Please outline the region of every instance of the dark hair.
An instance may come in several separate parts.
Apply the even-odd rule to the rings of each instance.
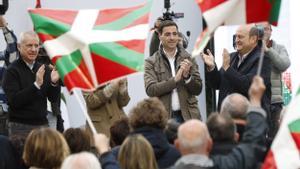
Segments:
[[[134,129],[146,126],[148,126],[163,129],[165,128],[167,121],[168,117],[168,113],[165,108],[161,101],[158,98],[154,97],[153,98],[149,98],[145,99],[137,104],[131,111],[129,117],[129,122],[131,126]]]
[[[179,124],[176,120],[172,119],[169,119],[167,122],[167,123],[166,127],[164,131],[169,143],[172,144],[174,144],[174,142],[177,138],[177,132],[179,125],[180,127],[180,122]]]
[[[71,154],[78,153],[84,151],[91,151],[91,144],[92,142],[91,137],[87,131],[83,129],[79,128],[68,128],[63,134],[70,148]]]
[[[164,27],[175,26],[178,31],[178,26],[177,25],[174,21],[168,20],[164,20],[166,21],[162,21],[158,29],[159,34],[162,34],[163,30]]]
[[[117,146],[122,144],[125,139],[130,132],[129,121],[127,117],[123,117],[115,122],[114,123],[110,128],[111,140],[113,144],[113,146]]]
[[[225,142],[226,141],[234,141],[235,127],[234,121],[233,120],[229,115],[225,115],[216,113],[212,113],[208,118],[208,119],[206,123],[211,137],[212,137],[213,141]]]

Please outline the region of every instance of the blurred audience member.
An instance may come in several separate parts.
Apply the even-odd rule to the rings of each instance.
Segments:
[[[266,113],[261,107],[261,99],[266,88],[262,78],[255,76],[249,90],[250,101],[251,105],[247,113],[247,118],[248,122],[244,136],[240,144],[233,148],[231,152],[226,155],[210,155],[213,143],[205,123],[198,120],[190,120],[181,125],[178,129],[178,138],[175,142],[176,148],[181,152],[182,156],[175,164],[172,169],[201,168],[220,169],[227,169],[231,168],[242,169],[253,169],[258,167],[262,156],[265,152],[260,151],[266,146],[260,143],[265,140],[265,135],[267,130]]]
[[[177,130],[180,125],[181,124],[177,122],[173,119],[169,119],[167,122],[166,128],[165,128],[164,132],[167,138],[169,143],[172,144],[174,144],[174,142],[177,138]]]
[[[246,97],[242,95],[237,93],[234,93],[227,96],[226,96],[221,105],[221,114],[227,115],[231,116],[236,126],[237,132],[239,135],[239,140],[241,140],[245,129],[246,123],[246,114],[249,106],[249,102],[247,98]]]
[[[82,153],[74,154],[73,154],[67,157],[64,161],[62,165],[61,169],[101,169],[101,167],[99,161],[94,154],[87,152],[80,152]]]
[[[230,116],[217,113],[212,113],[208,118],[207,122],[206,123],[208,130],[213,142],[213,146],[211,151],[210,154],[212,155],[223,154],[225,155],[231,152],[231,151],[236,145],[238,141],[239,137],[238,133],[236,132],[236,128],[234,123],[231,117]]]
[[[148,98],[139,102],[131,111],[129,115],[129,123],[133,130],[132,134],[140,134],[144,136],[148,140],[152,147],[154,151],[155,157],[159,168],[165,168],[169,167],[180,157],[180,153],[176,150],[174,146],[169,144],[167,139],[163,131],[165,129],[168,118],[168,114],[164,106],[161,101],[157,98]]]
[[[63,134],[65,139],[69,146],[71,155],[72,154],[77,153],[84,151],[88,151],[87,152],[91,151],[91,145],[93,140],[91,138],[90,134],[85,129],[77,128],[68,128]]]
[[[60,169],[61,165],[63,161],[69,154],[69,147],[62,134],[55,130],[50,128],[39,128],[31,131],[26,140],[24,148],[23,157],[24,161],[26,165],[33,169],[40,168],[40,169],[44,168],[51,169]]]
[[[129,121],[127,117],[124,117],[119,120],[118,120],[111,126],[110,131],[111,139],[111,143],[112,147],[118,146],[122,144],[125,139],[130,132]]]
[[[121,144],[120,151],[118,157],[119,165],[120,163],[120,168],[125,169],[158,169],[158,168],[154,154],[153,150],[150,144],[143,136],[138,134],[133,134],[135,135],[129,135],[125,140],[122,145]]]

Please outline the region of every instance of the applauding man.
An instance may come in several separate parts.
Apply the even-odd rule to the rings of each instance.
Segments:
[[[39,63],[36,60],[39,49],[39,38],[35,32],[30,31],[21,33],[20,39],[20,43],[18,47],[19,53],[18,51],[19,56],[17,60],[12,63],[8,68],[3,79],[3,88],[7,96],[9,108],[9,134],[28,134],[32,129],[45,126],[48,126],[47,115],[47,98],[51,101],[57,100],[60,96],[60,88],[58,84],[59,76],[57,71]]]

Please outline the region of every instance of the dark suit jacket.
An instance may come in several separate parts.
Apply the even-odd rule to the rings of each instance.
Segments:
[[[234,52],[230,54],[230,67],[226,71],[222,68],[218,71],[216,66],[213,71],[205,73],[208,81],[214,89],[219,89],[219,94],[218,109],[220,109],[221,104],[224,98],[228,95],[234,93],[239,93],[243,95],[248,98],[248,90],[250,87],[253,77],[256,75],[258,67],[259,59],[261,51],[261,47],[256,46],[248,55],[238,68],[237,64],[239,60],[238,53]],[[263,79],[266,86],[266,90],[262,102],[262,106],[268,113],[271,99],[271,84],[270,80],[271,68],[271,64],[269,58],[265,57],[264,58],[261,73]]]

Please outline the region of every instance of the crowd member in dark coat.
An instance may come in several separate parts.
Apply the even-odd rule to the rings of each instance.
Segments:
[[[3,88],[7,96],[9,108],[8,112],[9,114],[9,134],[29,133],[32,129],[44,126],[48,126],[47,115],[47,98],[51,101],[56,101],[60,96],[60,88],[58,84],[59,77],[58,72],[54,69],[50,70],[50,68],[37,62],[36,61],[39,49],[39,39],[36,33],[28,31],[30,32],[23,32],[20,37],[20,43],[18,47],[20,57],[9,66],[4,76],[3,83]]]
[[[250,86],[251,82],[253,78],[257,73],[259,60],[262,48],[259,44],[259,31],[256,27],[249,25],[244,26],[240,26],[236,33],[236,48],[237,52],[229,53],[225,48],[223,51],[223,63],[222,68],[218,71],[217,67],[214,61],[214,57],[208,49],[208,54],[201,54],[207,67],[207,71],[206,76],[208,81],[214,89],[219,89],[219,94],[218,109],[220,109],[221,104],[224,98],[228,95],[232,93],[239,93],[247,97],[248,97],[248,90]],[[266,87],[266,91],[262,100],[262,106],[268,113],[270,108],[271,96],[271,84],[270,80],[271,70],[270,58],[264,57],[261,73],[261,76],[264,80]]]
[[[236,133],[236,128],[232,118],[228,115],[221,114],[217,113],[212,113],[208,118],[206,124],[210,135],[213,141],[213,144],[212,149],[210,153],[212,155],[222,154],[226,155],[231,152],[231,151],[237,144],[237,143],[239,136],[237,132]]]
[[[260,156],[262,152],[257,150],[261,150],[261,142],[265,140],[265,136],[267,125],[265,118],[266,114],[264,110],[260,108],[261,103],[260,103],[265,87],[262,78],[258,77],[254,77],[254,80],[250,88],[249,94],[251,105],[247,114],[247,121],[248,121],[245,133],[243,139],[227,156],[221,155],[210,156],[210,151],[213,144],[206,125],[202,122],[198,120],[190,120],[181,125],[178,130],[178,138],[175,142],[176,148],[180,150],[182,156],[175,164],[172,169],[187,169],[185,168],[193,169],[197,168],[206,169],[253,169],[257,167]]]
[[[245,129],[246,123],[246,114],[249,106],[249,102],[247,98],[246,97],[242,95],[237,93],[234,93],[229,95],[222,101],[220,113],[222,114],[231,116],[236,126],[236,130],[239,135],[239,140],[241,140]]]
[[[176,150],[174,146],[170,145],[163,131],[166,125],[168,117],[168,114],[160,100],[157,98],[149,98],[144,100],[137,104],[137,106],[133,108],[129,115],[129,122],[132,128],[134,134],[140,134],[144,136],[150,143],[153,149],[159,168],[165,168],[169,167],[174,164],[175,161],[180,157],[180,153]],[[119,148],[114,150],[116,155],[118,154]]]
[[[14,149],[8,138],[4,136],[0,135],[0,168],[3,169],[19,169],[18,163],[19,164],[17,159],[16,158]]]
[[[108,137],[104,134],[94,134],[94,141],[95,147],[98,153],[99,157],[99,159],[101,166],[102,169],[120,169],[119,165],[115,157],[110,150],[109,141]]]

